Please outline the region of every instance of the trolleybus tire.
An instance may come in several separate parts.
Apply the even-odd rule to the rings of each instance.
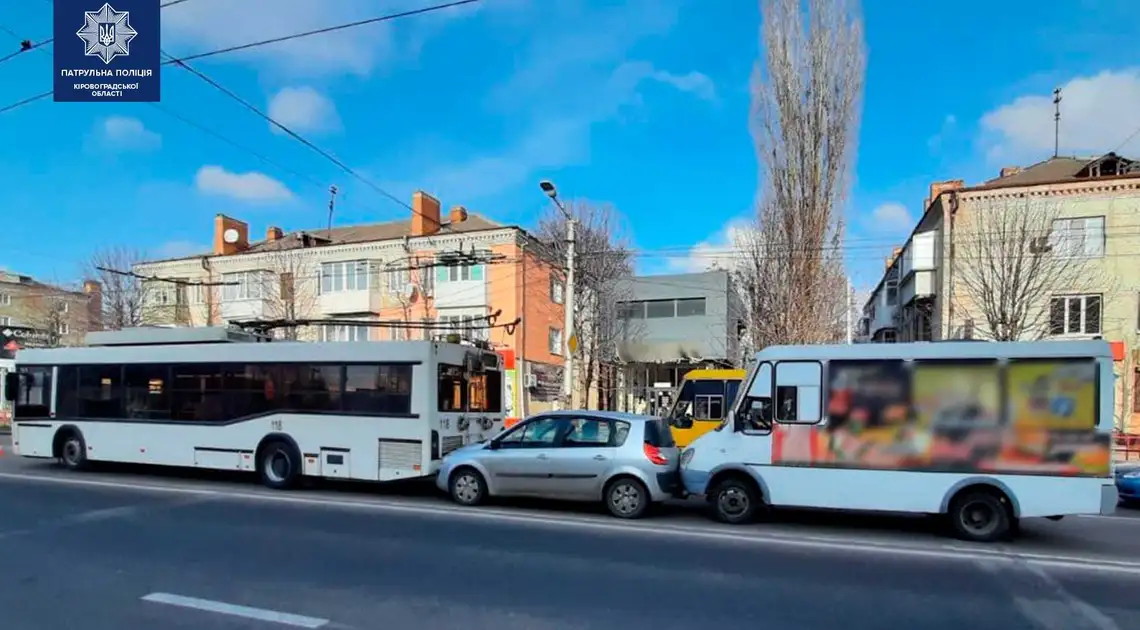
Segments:
[[[461,505],[471,507],[479,505],[486,501],[488,493],[486,481],[480,472],[469,466],[465,466],[458,469],[451,474],[448,486],[450,495],[453,501]]]
[[[269,488],[281,490],[290,489],[296,486],[301,476],[303,463],[301,455],[292,444],[284,440],[276,439],[265,443],[257,452],[257,468],[262,483]]]
[[[56,438],[59,444],[57,454],[60,463],[69,470],[77,471],[85,469],[88,465],[85,440],[81,432],[74,428],[63,428]]]

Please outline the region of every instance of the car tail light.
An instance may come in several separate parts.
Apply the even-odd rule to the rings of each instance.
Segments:
[[[645,443],[643,447],[644,453],[647,459],[652,463],[656,465],[664,465],[668,464],[668,458],[663,455],[658,447],[648,443]]]

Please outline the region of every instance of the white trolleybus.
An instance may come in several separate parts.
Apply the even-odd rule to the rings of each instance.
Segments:
[[[707,497],[715,517],[730,524],[748,521],[770,506],[945,515],[958,537],[983,543],[1011,537],[1021,518],[1113,513],[1117,502],[1110,443],[1113,428],[1115,379],[1110,345],[1103,341],[1048,341],[1027,343],[961,342],[769,347],[758,353],[726,422],[694,442],[681,456],[682,477],[687,492]]]
[[[469,345],[424,341],[339,343],[267,342],[264,337],[226,328],[142,329],[88,334],[88,347],[22,350],[16,356],[16,372],[7,376],[7,396],[14,402],[13,450],[21,456],[58,459],[66,468],[79,469],[89,462],[112,462],[257,472],[268,487],[288,488],[303,476],[374,481],[406,479],[434,475],[444,455],[468,443],[480,441],[501,430],[504,417],[502,363],[497,352]]]

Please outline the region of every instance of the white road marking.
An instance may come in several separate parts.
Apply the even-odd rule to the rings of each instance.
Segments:
[[[625,522],[603,517],[596,518],[559,514],[555,519],[548,513],[425,505],[405,501],[307,497],[274,492],[258,493],[169,485],[143,484],[59,476],[47,476],[18,473],[0,473],[0,479],[205,497],[219,500],[244,501],[339,509],[346,509],[512,523],[579,531],[588,530],[602,532],[708,541],[736,545],[749,545],[851,553],[867,553],[920,559],[964,561],[993,560],[1001,562],[1020,561],[1041,567],[1140,576],[1140,562],[1129,562],[1090,557],[1032,553],[1017,553],[945,544],[912,544],[855,537],[773,533],[760,533],[747,529],[710,523],[705,526],[684,526],[647,522]]]
[[[297,627],[313,629],[320,628],[328,624],[330,620],[264,609],[243,606],[216,601],[183,596],[166,593],[152,593],[140,598],[146,601],[194,609],[227,615]]]
[[[1001,563],[991,560],[976,561],[980,568],[991,574],[1012,599],[1015,607],[1022,615],[1042,630],[1120,630],[1116,622],[1092,605],[1069,592],[1041,566],[1021,561],[1007,548],[1001,552],[1007,555],[1009,562]],[[1047,593],[1052,596],[1030,598],[1022,596],[1022,592],[1030,592],[1036,595]]]

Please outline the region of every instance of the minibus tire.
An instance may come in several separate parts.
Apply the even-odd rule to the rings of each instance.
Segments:
[[[277,490],[284,490],[294,488],[301,476],[303,463],[301,455],[293,445],[283,439],[274,439],[263,444],[257,454],[257,469],[262,483],[267,487]],[[289,466],[282,474],[270,469],[271,461],[277,456],[284,456]]]
[[[745,524],[753,522],[763,507],[763,497],[756,483],[739,475],[733,475],[719,482],[709,496],[709,503],[715,520],[730,524]],[[728,509],[732,503],[739,507],[738,511]]]
[[[56,439],[58,443],[58,458],[61,465],[72,471],[80,471],[85,469],[88,465],[85,440],[81,432],[73,427],[62,429]]]
[[[992,543],[1010,538],[1016,532],[1016,525],[1009,508],[1007,499],[997,491],[979,490],[961,492],[951,503],[947,514],[954,534],[959,539],[971,542]],[[984,523],[969,523],[972,519],[968,513],[972,510],[986,520]]]

